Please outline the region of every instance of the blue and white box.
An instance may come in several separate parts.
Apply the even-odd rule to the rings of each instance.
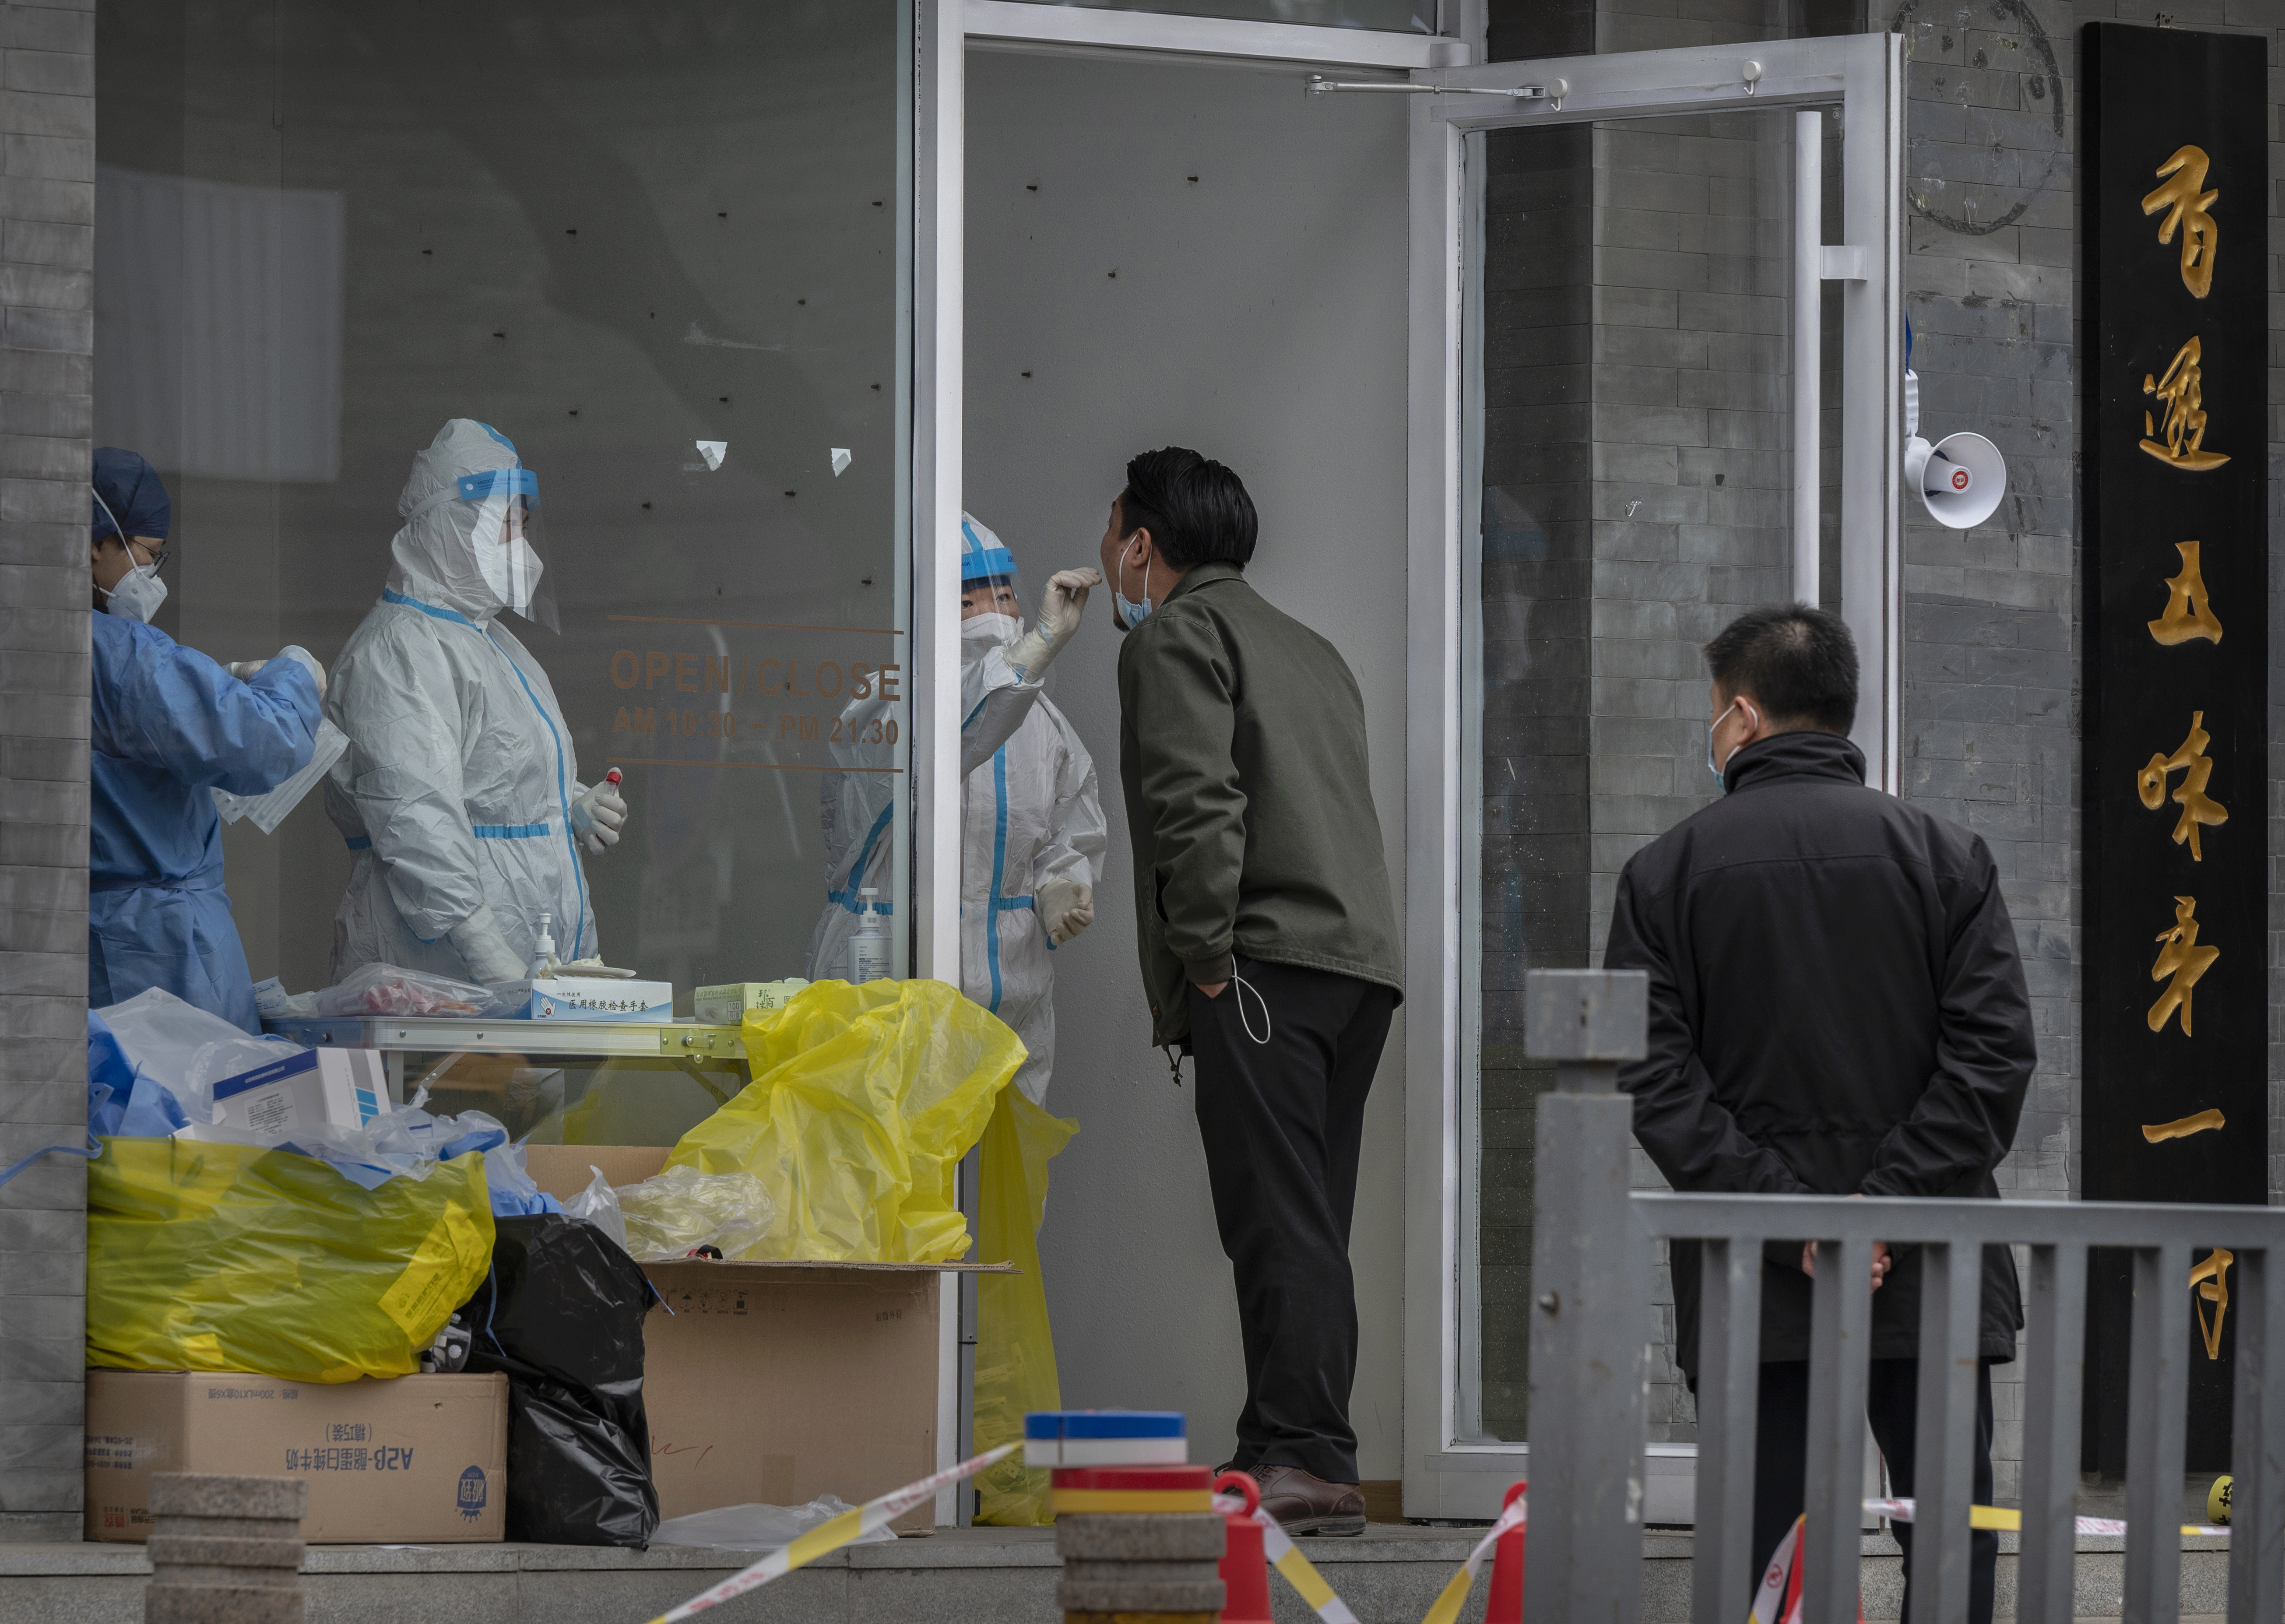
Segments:
[[[382,1057],[376,1050],[321,1047],[308,1049],[218,1082],[214,1092],[221,1125],[266,1134],[283,1134],[325,1126],[357,1127],[390,1109]]]
[[[1025,1465],[1035,1469],[1187,1463],[1186,1417],[1182,1412],[1116,1410],[1032,1412],[1025,1416]]]
[[[530,1019],[559,1022],[671,1022],[673,992],[671,983],[627,978],[559,976],[534,979],[528,1011]]]

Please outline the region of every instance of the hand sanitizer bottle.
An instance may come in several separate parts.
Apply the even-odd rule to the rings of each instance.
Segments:
[[[874,888],[862,888],[860,926],[848,945],[848,980],[855,985],[891,976],[891,941],[884,918],[876,903],[877,890]]]
[[[538,936],[532,961],[528,974],[533,981],[554,977],[560,964],[555,956],[556,949],[552,935],[553,914],[543,914],[538,916]]]

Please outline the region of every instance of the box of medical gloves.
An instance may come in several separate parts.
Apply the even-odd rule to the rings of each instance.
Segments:
[[[696,987],[693,996],[693,1014],[701,1024],[732,1025],[741,1024],[749,1010],[775,1011],[783,1008],[811,983],[797,977],[766,983],[742,983]]]
[[[673,992],[671,983],[611,977],[558,976],[534,980],[528,1011],[530,1019],[563,1022],[671,1022]]]
[[[214,1094],[222,1126],[266,1134],[283,1134],[326,1126],[357,1127],[390,1108],[382,1057],[376,1050],[320,1047],[304,1050],[216,1083]]]
[[[302,1538],[311,1543],[479,1542],[503,1540],[508,1390],[502,1374],[414,1375],[393,1379],[313,1385],[242,1373],[93,1370],[85,1375],[84,1537],[95,1541],[144,1542],[150,1534],[146,1483],[152,1471],[294,1476],[310,1485]]]

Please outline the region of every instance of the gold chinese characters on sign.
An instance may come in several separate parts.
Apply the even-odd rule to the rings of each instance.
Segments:
[[[2219,948],[2197,945],[2199,924],[2195,916],[2195,898],[2178,896],[2174,924],[2154,938],[2162,945],[2149,977],[2155,981],[2173,977],[2148,1013],[2147,1023],[2152,1032],[2161,1032],[2178,1009],[2182,1035],[2193,1035],[2192,989],[2219,957]]]
[[[2168,1123],[2144,1125],[2141,1131],[2146,1142],[2153,1144],[2190,1136],[2203,1131],[2218,1131],[2226,1126],[2225,1114],[2218,1109],[2210,1109]]]
[[[2208,425],[2208,415],[2203,407],[2202,342],[2195,334],[2177,352],[2163,378],[2154,379],[2146,373],[2142,391],[2162,403],[2165,412],[2162,429],[2146,410],[2141,450],[2185,471],[2208,471],[2229,461],[2226,455],[2203,450],[2203,439]]]
[[[2194,540],[2175,544],[2182,561],[2181,573],[2165,581],[2170,593],[2162,616],[2146,623],[2155,641],[2169,647],[2202,638],[2218,644],[2223,636],[2222,625],[2212,611],[2201,572],[2200,542]]]
[[[2182,280],[2194,297],[2205,299],[2210,289],[2218,246],[2218,226],[2210,211],[2220,194],[2218,190],[2203,191],[2210,161],[2206,153],[2198,146],[2187,145],[2178,149],[2155,173],[2165,182],[2141,200],[2141,209],[2146,216],[2167,210],[2157,236],[2161,246],[2171,243],[2179,227],[2181,233],[2180,267]]]
[[[2138,775],[2138,790],[2145,808],[2158,810],[2166,799],[2169,775],[2177,770],[2185,773],[2184,781],[2171,796],[2183,809],[2172,836],[2175,843],[2188,843],[2194,861],[2203,861],[2199,831],[2201,827],[2218,827],[2226,822],[2228,812],[2205,792],[2215,765],[2205,751],[2211,736],[2202,727],[2203,710],[2194,712],[2189,730],[2182,744],[2170,756],[2155,753]]]
[[[2195,1294],[2194,1306],[2210,1361],[2218,1360],[2222,1330],[2228,1304],[2226,1274],[2234,1259],[2232,1251],[2216,1247],[2207,1258],[2193,1265],[2189,1276],[2189,1286]],[[2207,1302],[2215,1306],[2210,1323],[2207,1319],[2204,1306]]]

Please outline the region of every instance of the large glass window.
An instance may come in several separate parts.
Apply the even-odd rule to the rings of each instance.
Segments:
[[[695,984],[802,974],[828,897],[821,805],[854,764],[880,786],[891,906],[904,907],[907,665],[910,23],[895,0],[718,7],[617,0],[156,4],[100,13],[96,439],[149,455],[174,492],[177,556],[161,628],[221,660],[258,657],[298,642],[330,663],[381,593],[412,459],[454,417],[495,426],[537,479],[560,632],[506,618],[553,682],[582,779],[622,771],[632,821],[617,849],[584,863],[604,956],[687,992]],[[228,883],[255,976],[324,985],[350,853],[313,794],[272,836],[239,823],[226,832]]]
[[[1527,1441],[1535,1118],[1554,1068],[1526,1058],[1521,1000],[1527,970],[1600,965],[1620,870],[1633,852],[1721,793],[1705,764],[1708,706],[1702,645],[1740,610],[1791,594],[1793,112],[1789,109],[1500,130],[1470,138],[1469,162],[1482,177],[1478,286],[1469,291],[1476,523],[1467,526],[1468,812],[1464,1032],[1473,1047],[1464,1075],[1472,1153],[1463,1235],[1463,1436]],[[1838,286],[1825,298],[1824,402],[1823,597],[1838,608]],[[1670,1282],[1661,1258],[1650,1440],[1683,1444],[1694,1439],[1694,1410],[1673,1357]],[[1827,119],[1826,175],[1839,177],[1837,123]],[[1637,1150],[1637,1184],[1661,1182]]]

